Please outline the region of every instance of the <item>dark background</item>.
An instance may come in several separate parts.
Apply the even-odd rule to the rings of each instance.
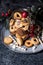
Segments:
[[[8,49],[8,48],[5,47],[2,43],[1,41],[1,38],[0,38],[0,65],[43,65],[43,51],[41,51],[42,52],[36,53],[36,54],[19,54],[19,53],[16,53]],[[26,6],[31,6],[35,4],[39,4],[40,2],[38,0],[14,0],[14,1],[13,0],[0,0],[0,12],[2,12],[3,10],[6,11],[7,9],[5,10],[4,7],[7,8],[7,6],[6,3],[10,3],[10,8],[13,8],[15,5],[17,6],[17,4],[19,4],[26,7]],[[0,24],[0,33],[1,33],[1,29],[3,28],[3,25],[2,24]],[[0,34],[0,37],[1,37],[1,34]],[[5,6],[4,6],[5,5]],[[5,7],[6,6],[6,7]],[[1,9],[2,9],[2,10]]]

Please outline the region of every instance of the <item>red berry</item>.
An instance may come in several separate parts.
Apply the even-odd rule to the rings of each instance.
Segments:
[[[23,11],[22,14],[22,18],[26,18],[28,15],[29,14],[25,11]]]
[[[8,13],[4,14],[7,16],[8,16]]]
[[[4,16],[4,12],[2,12],[2,16]]]

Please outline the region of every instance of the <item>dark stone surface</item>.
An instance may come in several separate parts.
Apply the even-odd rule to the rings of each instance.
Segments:
[[[16,53],[12,51],[7,48],[0,42],[0,65],[43,65],[43,51],[39,53],[33,54],[22,54]]]

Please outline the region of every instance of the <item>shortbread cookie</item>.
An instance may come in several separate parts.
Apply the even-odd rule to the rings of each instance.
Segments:
[[[22,38],[18,37],[19,38],[16,38],[18,45],[21,46],[23,45],[23,41]]]
[[[13,42],[12,38],[8,37],[5,37],[4,39],[4,43],[8,45],[12,43]]]

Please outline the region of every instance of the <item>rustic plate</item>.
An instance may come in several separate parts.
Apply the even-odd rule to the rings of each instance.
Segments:
[[[26,46],[20,46],[22,47],[17,46],[17,44],[15,36],[13,36],[14,40],[14,42],[9,45],[5,45],[3,41],[3,40],[5,36],[10,36],[8,35],[12,36],[11,35],[10,33],[8,29],[7,31],[5,27],[3,27],[3,29],[1,31],[1,39],[3,44],[11,50],[19,53],[35,53],[40,51],[43,50],[43,46],[40,44],[35,47],[35,46],[28,48],[24,47]]]

